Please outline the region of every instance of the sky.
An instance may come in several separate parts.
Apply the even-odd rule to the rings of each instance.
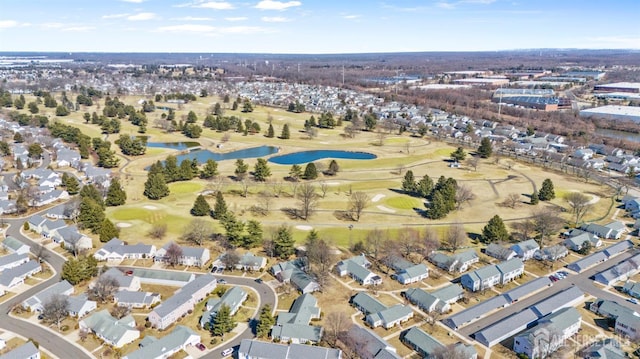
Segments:
[[[486,51],[545,48],[618,49],[640,49],[639,0],[434,0],[161,0],[0,0],[0,51],[113,52],[273,53],[306,54],[437,51]]]

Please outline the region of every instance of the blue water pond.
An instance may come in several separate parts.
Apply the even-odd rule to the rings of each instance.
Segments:
[[[147,142],[147,147],[150,148],[164,148],[178,150],[185,150],[194,147],[200,146],[200,143],[196,142]]]
[[[377,158],[377,156],[373,154],[364,152],[358,152],[335,150],[314,150],[310,151],[297,152],[273,157],[268,161],[276,164],[287,165],[302,164],[328,158],[339,159],[369,160]]]
[[[180,163],[185,159],[193,160],[195,157],[200,165],[210,159],[216,161],[232,160],[241,159],[262,157],[273,154],[278,152],[278,148],[273,146],[261,146],[259,147],[250,148],[224,153],[218,153],[207,150],[194,150],[188,153],[176,156],[177,158],[177,162]]]

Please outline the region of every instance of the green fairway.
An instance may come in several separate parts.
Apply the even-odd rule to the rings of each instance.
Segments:
[[[199,183],[189,182],[176,182],[169,184],[169,187],[171,194],[175,194],[196,193],[202,191],[203,185]]]
[[[385,200],[384,203],[387,206],[398,209],[406,210],[410,210],[414,208],[422,208],[424,207],[422,203],[419,199],[406,196],[400,196],[396,197],[392,197]]]

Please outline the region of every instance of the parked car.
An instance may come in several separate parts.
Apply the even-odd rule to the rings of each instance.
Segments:
[[[197,346],[195,347],[202,351],[206,350],[206,346],[205,345],[201,343],[198,343],[194,346]]]
[[[558,281],[558,278],[553,275],[550,275],[549,278],[552,282],[554,282]]]
[[[217,283],[218,282],[220,284],[227,284],[227,281],[224,279],[218,279]]]
[[[225,357],[229,356],[233,354],[234,350],[233,348],[226,348],[228,349],[224,349],[221,353],[222,356]]]
[[[256,281],[254,282],[259,283],[263,283],[263,280],[260,278],[258,278],[254,280]]]
[[[638,304],[638,300],[635,298],[630,298],[626,300],[634,304]]]

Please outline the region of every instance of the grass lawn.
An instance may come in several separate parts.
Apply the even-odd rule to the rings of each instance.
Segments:
[[[278,305],[277,309],[280,310],[287,311],[290,309],[293,302],[299,296],[296,292],[292,291],[291,293],[287,294],[284,293],[279,295],[278,300]]]
[[[161,285],[145,284],[141,284],[141,288],[140,291],[145,292],[159,293],[161,296],[162,301],[163,301],[172,296],[180,287],[167,286]]]
[[[92,352],[102,345],[103,344],[101,340],[99,339],[94,335],[87,335],[86,339],[83,341],[81,340],[75,341],[90,352]]]
[[[423,202],[416,198],[408,196],[398,196],[396,197],[392,197],[385,200],[383,204],[389,207],[397,209],[406,210],[413,210],[413,208],[424,208]]]
[[[387,340],[390,345],[396,348],[397,352],[398,355],[403,358],[415,352],[411,349],[402,343],[400,339],[399,335]]]

